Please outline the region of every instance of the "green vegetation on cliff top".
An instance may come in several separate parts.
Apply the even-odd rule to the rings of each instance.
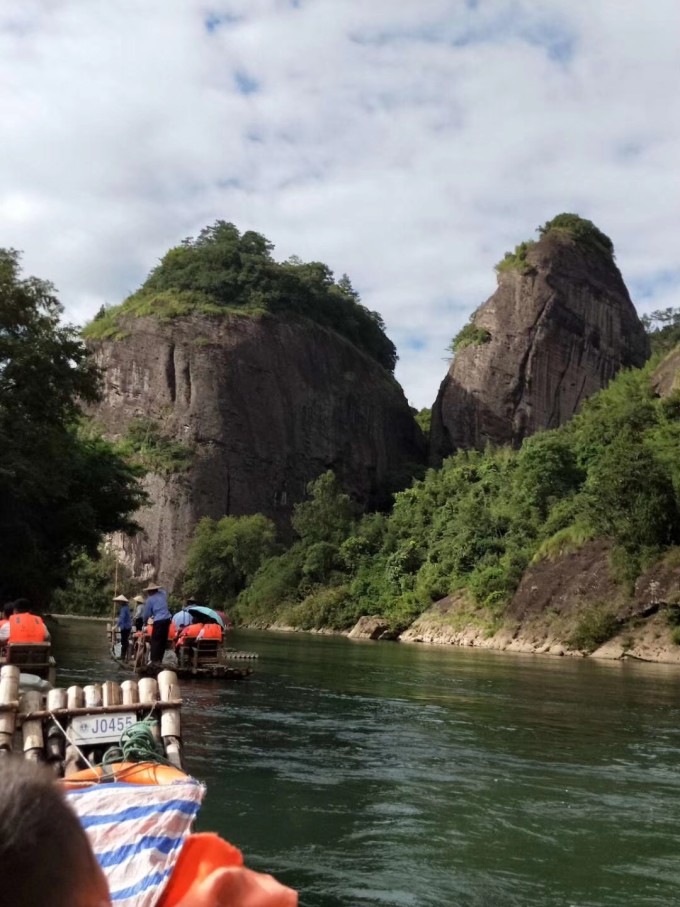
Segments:
[[[166,320],[196,312],[214,316],[231,314],[254,317],[268,313],[290,313],[307,318],[340,334],[391,372],[397,361],[396,349],[384,332],[384,322],[379,314],[363,306],[348,277],[344,276],[336,282],[330,269],[321,262],[303,262],[296,258],[277,263],[272,256],[273,245],[263,236],[253,231],[240,232],[233,224],[218,220],[214,225],[203,229],[197,238],[187,238],[178,246],[169,250],[141,287],[120,305],[102,310],[94,320],[83,329],[83,337],[90,339],[119,339],[127,335],[120,319],[124,316],[153,316]]]
[[[583,249],[602,255],[613,260],[614,256],[614,249],[612,241],[590,221],[572,213],[561,213],[537,229],[540,239],[549,235],[561,235],[568,237]],[[533,269],[528,259],[528,254],[537,242],[532,240],[526,240],[517,245],[513,251],[508,251],[500,262],[495,266],[498,273],[514,270],[522,274],[527,274]]]
[[[592,538],[607,538],[614,544],[621,577],[629,582],[667,547],[680,543],[680,394],[659,400],[651,389],[649,364],[645,369],[622,372],[609,387],[586,402],[581,413],[559,430],[541,432],[526,440],[518,451],[506,448],[459,452],[395,497],[392,513],[357,515],[331,472],[309,485],[310,498],[295,509],[294,525],[298,538],[288,550],[268,557],[236,596],[233,585],[214,582],[209,595],[212,605],[227,604],[241,621],[260,623],[282,622],[304,627],[348,628],[361,614],[383,614],[397,627],[404,627],[436,600],[463,589],[492,623],[500,619],[530,561],[572,549]],[[197,582],[205,569],[197,549],[192,547],[192,579]],[[594,639],[601,632],[590,627]]]

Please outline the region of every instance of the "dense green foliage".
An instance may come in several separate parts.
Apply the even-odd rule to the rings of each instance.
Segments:
[[[572,213],[561,213],[536,229],[541,239],[549,234],[568,237],[584,250],[593,252],[614,259],[614,248],[611,239],[596,227],[591,221]],[[512,252],[507,252],[502,260],[495,267],[497,272],[512,271],[517,271],[522,274],[527,274],[533,269],[528,259],[528,254],[537,243],[532,240],[526,240],[517,245]]]
[[[199,521],[193,535],[187,561],[184,584],[185,593],[193,596],[206,605],[218,608],[230,604],[252,578],[263,561],[272,556],[276,548],[274,524],[261,514],[236,518],[228,516],[216,521],[207,517]]]
[[[454,354],[465,347],[482,345],[488,342],[491,338],[489,331],[476,325],[471,321],[464,326],[452,340],[448,348],[450,352]]]
[[[86,615],[110,616],[113,612],[112,607],[114,596],[122,590],[129,598],[132,594],[130,584],[130,573],[120,564],[116,565],[116,557],[111,551],[103,551],[92,558],[84,553],[78,554],[72,562],[66,584],[55,591],[50,606],[51,611],[56,614],[63,613]],[[118,589],[114,587],[116,576],[118,580]]]
[[[669,307],[662,310],[657,310],[645,315],[641,316],[641,321],[650,340],[652,354],[665,354],[671,352],[680,342],[680,308]]]
[[[390,371],[394,369],[397,359],[395,347],[385,334],[381,316],[362,305],[347,275],[336,282],[330,269],[321,262],[304,263],[296,257],[280,264],[272,256],[273,245],[253,230],[242,233],[232,224],[218,220],[213,226],[203,229],[198,237],[186,239],[182,244],[168,251],[140,289],[119,306],[103,310],[84,330],[84,336],[95,339],[118,338],[125,334],[119,320],[122,315],[134,316],[151,315],[166,319],[197,312],[209,315],[237,314],[250,316],[286,312],[310,319],[339,333]]]
[[[613,636],[620,625],[613,610],[606,605],[594,605],[583,610],[575,628],[567,641],[570,646],[582,652],[591,653]]]
[[[610,238],[596,227],[591,221],[572,213],[561,213],[537,229],[541,238],[549,233],[561,231],[568,235],[581,247],[614,258],[614,247]]]
[[[526,567],[534,560],[573,550],[592,538],[605,537],[614,544],[620,578],[630,581],[667,547],[680,542],[680,395],[658,400],[650,386],[651,363],[643,370],[622,372],[608,388],[586,402],[581,413],[561,429],[539,433],[526,440],[519,450],[460,451],[396,497],[392,513],[356,516],[331,472],[310,485],[310,499],[297,507],[294,524],[299,538],[289,550],[265,561],[238,600],[236,616],[245,621],[281,621],[308,628],[316,626],[347,627],[361,614],[381,613],[397,627],[404,626],[434,601],[462,589],[492,623],[501,617]],[[591,642],[609,629],[594,618],[581,629]]]
[[[432,408],[423,408],[419,411],[413,410],[416,422],[427,439],[429,436],[431,428],[432,412]]]
[[[536,244],[531,239],[518,244],[513,251],[506,252],[502,260],[496,264],[495,269],[498,273],[506,271],[517,271],[522,274],[526,274],[533,270],[533,266],[529,262],[527,257],[530,250]]]
[[[131,527],[129,517],[144,499],[137,482],[137,472],[103,439],[79,430],[81,404],[96,401],[99,390],[99,373],[74,328],[60,323],[62,308],[50,283],[21,276],[19,254],[13,250],[0,250],[0,432],[4,441],[0,449],[0,594],[6,599],[22,595],[43,603],[65,578],[72,559],[83,551],[94,553],[104,533]]]
[[[147,417],[137,417],[129,423],[125,437],[116,445],[116,449],[130,461],[142,467],[145,471],[167,475],[188,470],[192,466],[193,452],[192,448],[165,435],[157,421]]]

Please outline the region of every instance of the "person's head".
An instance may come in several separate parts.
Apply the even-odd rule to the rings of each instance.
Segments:
[[[143,591],[147,597],[157,592],[160,588],[157,584],[153,583],[149,583],[147,587]]]
[[[3,607],[4,619],[8,619],[14,614],[14,610],[15,602],[14,601],[6,603]]]
[[[113,600],[118,606],[119,610],[122,610],[123,607],[127,607],[128,603],[128,599],[122,594],[117,596]]]
[[[25,598],[18,598],[14,603],[14,614],[28,613],[30,610],[30,602]]]
[[[48,903],[53,907],[110,907],[111,903],[106,880],[98,864],[82,826],[51,775],[40,766],[18,759],[7,758],[0,767],[0,866],[3,878],[0,887],[0,907],[32,907]]]

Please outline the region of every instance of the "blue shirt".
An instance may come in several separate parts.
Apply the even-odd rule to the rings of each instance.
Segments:
[[[184,608],[175,614],[172,619],[173,622],[178,629],[191,625],[193,622],[193,618],[186,608]]]
[[[128,604],[123,604],[120,609],[117,626],[122,630],[128,630],[132,628],[132,620]]]
[[[144,609],[143,617],[146,622],[151,616],[155,620],[161,620],[170,619],[171,617],[167,602],[167,595],[164,589],[160,589],[148,597]]]

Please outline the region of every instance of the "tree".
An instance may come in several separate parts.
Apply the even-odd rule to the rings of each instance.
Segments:
[[[87,436],[79,428],[82,404],[94,402],[99,396],[99,372],[74,327],[59,323],[62,310],[51,284],[33,277],[22,279],[19,252],[0,249],[0,430],[3,440],[0,450],[0,594],[6,598],[24,595],[36,601],[46,601],[54,588],[64,582],[72,559],[81,552],[95,555],[103,533],[136,528],[129,518],[145,499],[137,480],[139,472],[125,461],[103,438]]]
[[[355,507],[347,494],[343,493],[340,485],[334,473],[329,470],[307,485],[307,489],[310,499],[296,504],[291,523],[304,544],[308,545],[323,542],[339,545],[347,536],[355,516]]]
[[[274,555],[276,549],[275,528],[273,522],[260,514],[239,517],[227,516],[217,521],[207,517],[199,521],[194,532],[188,554],[184,585],[185,593],[193,595],[206,604],[218,608],[231,603],[253,577],[264,560]]]
[[[589,471],[586,487],[586,509],[591,523],[598,532],[610,537],[631,555],[644,550],[656,551],[679,540],[680,515],[671,477],[667,469],[656,455],[650,444],[643,441],[638,434],[626,428],[607,448]]]

